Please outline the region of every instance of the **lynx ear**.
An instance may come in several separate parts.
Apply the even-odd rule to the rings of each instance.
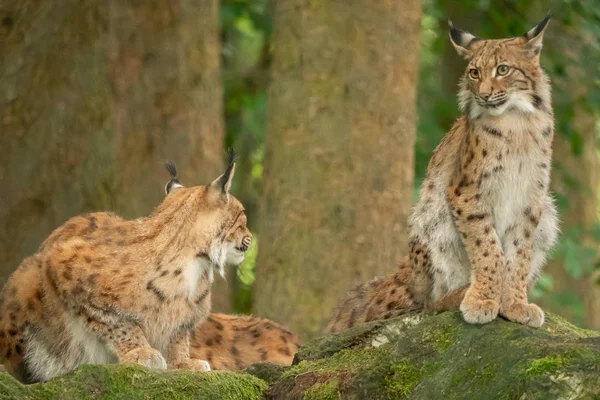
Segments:
[[[174,162],[170,160],[168,160],[165,164],[165,166],[169,173],[170,173],[171,179],[165,186],[165,194],[168,195],[172,190],[177,188],[184,187],[180,182],[177,177],[177,170],[176,166]]]
[[[228,166],[225,172],[211,183],[211,187],[218,190],[228,201],[228,196],[234,174],[235,168],[235,150],[231,149],[228,154]]]
[[[533,57],[537,56],[541,53],[543,37],[545,31],[548,25],[551,15],[549,11],[547,16],[539,23],[533,28],[524,34],[523,36],[525,39],[524,49],[523,53],[528,57]]]
[[[483,39],[481,39],[467,32],[461,30],[454,27],[451,21],[448,21],[449,27],[449,36],[452,43],[459,55],[463,56],[466,59],[470,59],[472,56],[472,51],[471,47],[473,43]]]

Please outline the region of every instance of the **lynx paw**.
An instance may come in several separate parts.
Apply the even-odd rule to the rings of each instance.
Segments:
[[[542,309],[535,304],[524,304],[516,303],[501,312],[502,316],[511,321],[537,328],[543,325],[544,321],[544,313]]]
[[[153,369],[166,369],[167,365],[165,360],[159,351],[151,348],[137,348],[130,351],[124,355],[120,361],[123,364],[133,363],[142,365],[148,368]]]
[[[497,317],[499,310],[499,304],[493,300],[479,300],[468,296],[461,302],[460,309],[463,314],[463,317],[466,322],[473,324],[484,324],[493,320]]]
[[[183,369],[196,371],[205,372],[211,371],[211,369],[210,365],[208,361],[197,359],[190,359],[186,361],[181,363],[176,366],[177,369]]]

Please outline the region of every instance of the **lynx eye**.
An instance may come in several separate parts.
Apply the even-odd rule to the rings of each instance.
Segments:
[[[469,70],[469,76],[470,78],[475,80],[479,79],[480,75],[479,70],[474,68]]]
[[[501,76],[503,76],[507,75],[510,69],[507,65],[499,65],[497,68],[497,74]]]

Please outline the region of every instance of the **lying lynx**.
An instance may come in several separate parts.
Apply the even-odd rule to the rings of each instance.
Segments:
[[[235,166],[232,153],[227,171],[208,186],[183,187],[177,179],[173,164],[168,166],[173,176],[166,188],[168,195],[149,217],[128,221],[110,213],[95,213],[72,218],[48,237],[35,255],[27,258],[11,276],[0,296],[0,348],[8,371],[23,382],[43,381],[70,371],[81,364],[108,363],[137,363],[153,368],[181,368],[205,371],[210,369],[207,361],[190,358],[189,340],[190,332],[207,318],[210,308],[210,291],[214,270],[223,275],[225,263],[240,263],[252,241],[242,204],[229,193]]]
[[[359,291],[340,305],[330,325],[329,331],[339,330],[357,322],[385,318],[410,309],[424,307],[438,309],[460,308],[466,321],[472,323],[487,323],[500,315],[512,321],[536,327],[543,325],[544,313],[538,306],[527,302],[527,290],[535,281],[556,238],[558,227],[557,215],[549,190],[552,144],[554,131],[549,80],[539,65],[543,36],[550,16],[522,36],[508,39],[484,40],[450,26],[450,39],[457,51],[469,61],[460,84],[459,103],[463,113],[436,149],[429,163],[426,177],[421,187],[418,200],[409,217],[409,230],[411,242],[410,278],[398,281],[393,275],[371,283],[381,290]],[[363,303],[385,307],[363,307]]]

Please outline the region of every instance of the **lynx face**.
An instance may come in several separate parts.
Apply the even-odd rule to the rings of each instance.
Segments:
[[[250,247],[252,239],[252,235],[246,226],[247,218],[243,209],[240,209],[236,218],[227,233],[225,241],[226,251],[226,263],[235,265],[240,264],[243,260],[246,252]]]
[[[208,268],[213,269],[223,277],[225,264],[231,264],[236,265],[242,262],[246,252],[251,245],[252,235],[247,227],[247,220],[242,203],[231,195],[229,191],[234,173],[235,165],[232,158],[227,171],[208,186],[184,187],[177,178],[177,172],[173,163],[166,165],[172,176],[165,188],[167,195],[166,201],[173,201],[179,203],[189,202],[196,215],[195,225],[190,232],[194,249],[198,262]]]
[[[496,40],[482,40],[469,33],[456,29],[451,24],[450,33],[451,40],[459,54],[470,61],[460,82],[459,102],[461,109],[472,119],[485,115],[497,116],[512,111],[531,113],[540,106],[542,100],[536,90],[537,84],[545,79],[539,63],[539,56],[541,52],[543,34],[548,22],[549,16],[521,37]]]

